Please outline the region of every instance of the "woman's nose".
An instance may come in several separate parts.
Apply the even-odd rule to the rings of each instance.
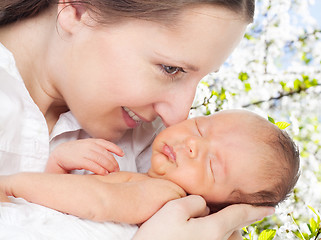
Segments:
[[[195,96],[196,86],[188,88],[182,89],[178,88],[177,91],[162,95],[163,99],[159,102],[154,105],[154,109],[162,119],[165,126],[170,126],[180,122],[187,119],[189,112],[193,102]]]

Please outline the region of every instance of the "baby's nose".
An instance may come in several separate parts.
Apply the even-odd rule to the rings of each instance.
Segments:
[[[186,150],[188,153],[189,157],[194,159],[197,158],[199,149],[198,145],[198,141],[195,137],[191,137],[186,140]]]

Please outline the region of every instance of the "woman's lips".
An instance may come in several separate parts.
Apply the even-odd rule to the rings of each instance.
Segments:
[[[126,107],[122,107],[122,111],[123,117],[127,126],[130,128],[134,128],[138,126],[139,126],[142,121],[137,115],[127,108]]]
[[[166,155],[169,159],[170,160],[173,162],[176,162],[176,155],[174,151],[173,152],[173,148],[165,144],[163,147],[163,151],[164,155]]]

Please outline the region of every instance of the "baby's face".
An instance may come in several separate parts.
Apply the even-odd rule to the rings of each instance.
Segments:
[[[187,193],[201,195],[208,201],[213,202],[223,202],[236,200],[238,196],[237,190],[247,193],[252,193],[263,190],[268,189],[271,184],[261,180],[259,169],[263,166],[262,159],[268,154],[268,148],[265,149],[263,144],[258,147],[256,135],[260,131],[253,131],[249,130],[249,123],[247,113],[236,111],[224,111],[208,117],[201,117],[187,120],[179,124],[167,128],[158,135],[153,144],[152,162],[152,166],[148,173],[150,176],[169,180],[181,186]],[[242,121],[246,118],[246,122]]]

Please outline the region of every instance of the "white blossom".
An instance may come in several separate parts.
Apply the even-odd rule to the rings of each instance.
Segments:
[[[311,218],[318,218],[308,206],[312,206],[316,211],[321,212],[321,80],[321,33],[317,26],[315,19],[310,16],[309,11],[310,5],[319,0],[258,0],[255,15],[255,20],[247,29],[247,37],[242,40],[239,46],[228,59],[218,73],[214,73],[205,77],[200,85],[193,105],[195,109],[191,110],[191,116],[201,115],[205,113],[212,113],[220,109],[240,108],[244,107],[257,113],[264,117],[271,116],[278,121],[285,121],[292,124],[286,130],[298,145],[301,153],[301,176],[295,188],[295,193],[277,208],[275,216],[264,221],[270,224],[269,228],[277,229],[275,239],[299,239],[292,233],[299,230],[304,233],[310,233],[307,224]],[[219,93],[224,92],[224,99],[212,95],[212,91]],[[206,105],[202,105],[205,99],[209,100]],[[243,82],[238,78],[243,75]],[[295,224],[293,218],[300,223]],[[250,227],[253,234],[254,228]],[[298,88],[298,80],[301,84]],[[252,239],[257,239],[257,235]]]

